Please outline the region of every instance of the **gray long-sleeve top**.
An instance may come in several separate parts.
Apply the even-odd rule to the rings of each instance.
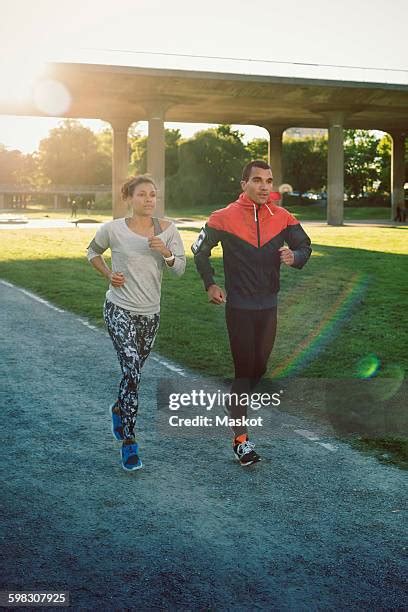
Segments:
[[[161,254],[150,249],[147,238],[135,233],[128,227],[125,218],[120,218],[105,223],[98,229],[94,238],[88,247],[87,257],[89,261],[95,257],[102,254],[110,247],[112,256],[112,272],[123,272],[126,281],[122,287],[109,286],[106,297],[111,302],[135,314],[148,315],[157,314],[160,310],[161,285],[163,268],[167,268],[173,275],[180,276],[185,272],[186,260],[183,243],[176,226],[172,223],[163,231],[157,235],[175,256],[174,266],[167,266]]]

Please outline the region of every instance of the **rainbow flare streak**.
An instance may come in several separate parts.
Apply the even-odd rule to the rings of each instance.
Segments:
[[[272,377],[284,377],[296,375],[309,364],[327,345],[339,331],[353,307],[361,298],[367,289],[368,283],[368,276],[360,272],[353,275],[350,281],[338,297],[319,324],[299,345],[295,351],[284,361],[271,371]]]

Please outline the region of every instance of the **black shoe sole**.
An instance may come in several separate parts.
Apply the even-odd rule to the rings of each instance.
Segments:
[[[252,465],[261,461],[261,457],[259,457],[251,461],[243,463],[239,457],[234,453],[234,455],[235,459],[239,462],[241,466],[245,467],[246,466]]]
[[[253,460],[249,462],[244,463],[239,460],[242,467],[244,467],[248,466],[253,465],[261,461],[261,460],[260,456],[259,458]]]

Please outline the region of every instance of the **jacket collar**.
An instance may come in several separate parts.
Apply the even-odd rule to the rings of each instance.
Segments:
[[[266,209],[273,218],[274,212],[270,209],[274,206],[273,202],[281,198],[279,192],[270,192],[268,199],[265,203],[261,205],[257,205],[249,198],[245,192],[242,192],[236,202],[237,204],[248,210],[252,209],[254,217],[254,221],[257,222],[258,220],[258,212]]]
[[[281,196],[279,192],[271,192],[266,203],[261,205],[257,205],[249,198],[245,192],[242,192],[236,201],[237,204],[246,208],[254,208],[252,207],[257,206],[260,208],[266,205],[270,207],[275,205],[276,201],[280,200]]]

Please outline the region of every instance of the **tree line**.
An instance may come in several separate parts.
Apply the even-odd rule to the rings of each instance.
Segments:
[[[243,165],[252,159],[267,159],[268,144],[266,139],[255,139],[245,144],[242,133],[227,124],[197,132],[192,138],[182,138],[180,131],[176,129],[165,129],[166,193],[166,204],[174,209],[193,205],[224,204],[234,199],[240,191],[240,175]],[[109,185],[111,181],[112,134],[110,128],[96,134],[76,120],[68,119],[50,131],[48,136],[40,142],[38,151],[31,154],[24,154],[18,151],[10,151],[0,144],[0,183],[32,184],[36,186],[53,185]],[[381,200],[390,192],[391,138],[388,134],[359,130],[345,130],[344,139],[345,167],[345,191],[350,198],[370,197]],[[327,187],[327,137],[285,138],[283,142],[283,181],[291,184],[296,192],[324,192]],[[147,137],[140,134],[135,125],[131,127],[129,133],[129,174],[145,173],[147,169]],[[405,156],[408,161],[408,142]]]

